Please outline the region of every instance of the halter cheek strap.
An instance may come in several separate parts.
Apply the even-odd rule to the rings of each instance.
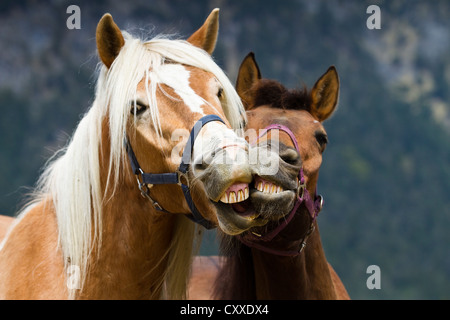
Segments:
[[[200,131],[203,126],[212,121],[217,121],[225,123],[218,115],[206,115],[197,121],[191,131],[189,137],[182,155],[181,163],[176,172],[170,173],[145,173],[141,168],[134,152],[127,138],[126,138],[124,142],[132,170],[136,177],[141,195],[149,200],[156,210],[167,213],[172,213],[162,208],[162,207],[159,203],[150,197],[149,190],[156,184],[177,184],[181,187],[187,203],[192,213],[185,216],[208,229],[214,228],[214,225],[203,217],[196,207],[193,201],[190,193],[189,184],[187,173],[189,169],[194,142]]]

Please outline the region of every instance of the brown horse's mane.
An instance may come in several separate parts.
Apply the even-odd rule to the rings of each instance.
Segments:
[[[251,89],[252,93],[251,93],[254,98],[251,109],[264,105],[267,105],[273,108],[291,110],[304,110],[309,111],[312,101],[310,93],[306,86],[298,89],[288,89],[277,81],[268,79],[261,79]]]

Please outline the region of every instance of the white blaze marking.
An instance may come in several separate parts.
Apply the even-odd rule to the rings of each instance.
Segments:
[[[205,103],[203,99],[195,93],[195,91],[191,88],[189,84],[190,72],[181,65],[177,64],[166,64],[161,66],[157,72],[155,72],[156,76],[158,82],[166,85],[172,88],[175,92],[192,111],[204,115],[203,109],[200,107]]]

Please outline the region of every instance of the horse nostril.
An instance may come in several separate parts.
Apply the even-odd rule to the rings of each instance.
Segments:
[[[299,153],[296,150],[288,148],[288,149],[282,151],[279,155],[281,159],[285,162],[289,164],[294,165],[298,164],[299,161],[301,161]]]
[[[194,164],[194,171],[199,172],[201,172],[207,169],[208,166],[207,163],[203,162],[199,163]]]

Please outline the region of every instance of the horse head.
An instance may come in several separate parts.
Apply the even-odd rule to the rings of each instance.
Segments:
[[[253,168],[255,176],[254,185],[250,194],[251,204],[258,215],[257,220],[273,221],[277,223],[291,212],[297,200],[303,193],[302,188],[306,188],[310,195],[315,195],[319,171],[322,161],[322,155],[328,142],[327,133],[321,123],[332,115],[338,103],[339,81],[337,72],[334,67],[330,67],[326,73],[320,77],[310,91],[305,88],[298,90],[288,90],[277,81],[262,79],[260,71],[252,53],[245,58],[240,67],[236,87],[246,109],[248,120],[246,130],[257,130],[270,126],[271,130],[265,132],[252,142],[260,148],[272,149],[275,144],[277,149],[266,153],[266,157],[273,158],[272,162],[278,163],[278,170],[272,174],[265,174],[260,165]],[[273,130],[275,124],[287,130]]]
[[[111,169],[122,162],[124,153],[123,142],[125,141],[132,166],[128,173],[129,180],[133,180],[135,173],[140,191],[161,212],[194,214],[194,220],[206,226],[220,225],[226,233],[237,233],[248,228],[248,220],[232,210],[229,204],[241,202],[248,198],[248,185],[252,180],[252,173],[248,159],[248,143],[236,133],[242,131],[246,117],[240,98],[224,73],[213,61],[210,55],[214,50],[218,28],[218,10],[214,10],[201,28],[185,41],[158,39],[143,42],[120,30],[108,13],[100,21],[97,28],[97,45],[105,76],[103,83],[106,94],[105,103],[109,104],[109,128],[111,143]],[[203,119],[214,116],[213,121]],[[234,198],[228,197],[233,192]],[[186,147],[190,142],[192,148]]]

